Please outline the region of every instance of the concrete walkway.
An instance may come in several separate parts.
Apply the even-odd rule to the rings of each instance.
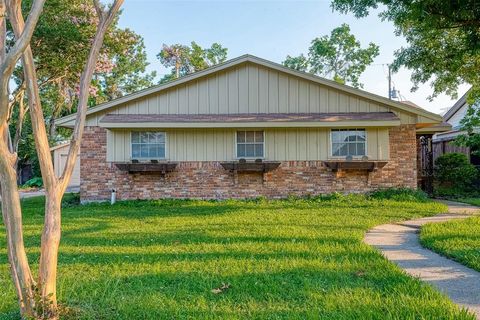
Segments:
[[[39,189],[41,190],[31,191],[25,191],[19,190],[19,194],[21,199],[31,198],[34,197],[46,195],[44,189]],[[75,187],[68,187],[66,191],[66,193],[77,193],[80,191],[80,187],[79,187],[73,186]],[[1,198],[0,196],[0,200],[1,202]]]
[[[409,274],[431,284],[447,295],[452,301],[476,314],[478,320],[480,317],[480,273],[422,247],[419,242],[419,235],[420,227],[427,223],[443,222],[453,219],[463,219],[480,212],[478,207],[453,202],[441,201],[449,206],[449,213],[430,217],[406,221],[400,224],[388,224],[375,227],[366,234],[364,241],[380,250],[385,257],[399,266]]]

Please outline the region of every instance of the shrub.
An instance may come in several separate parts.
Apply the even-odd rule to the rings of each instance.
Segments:
[[[423,202],[428,200],[428,196],[424,191],[407,188],[389,188],[387,189],[379,189],[368,194],[369,198],[381,200],[385,199],[386,200],[404,201]]]
[[[35,177],[25,182],[23,186],[24,187],[30,188],[35,187],[42,187],[43,185],[43,181],[41,177]]]
[[[449,189],[456,190],[456,192],[465,192],[473,189],[474,183],[478,176],[478,171],[474,165],[470,164],[466,155],[459,153],[448,153],[439,157],[435,160],[434,175],[436,181],[441,189]]]
[[[65,195],[62,200],[62,207],[74,207],[79,205],[80,203],[80,194],[78,193],[74,193],[70,194],[65,194]]]

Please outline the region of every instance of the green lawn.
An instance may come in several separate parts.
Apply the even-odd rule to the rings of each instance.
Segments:
[[[118,203],[114,206],[95,204],[84,206],[71,206],[63,210],[63,235],[60,254],[58,287],[60,301],[72,309],[72,318],[89,319],[474,319],[434,289],[406,275],[361,241],[366,231],[375,225],[414,217],[430,215],[445,211],[442,204],[373,200],[352,196],[333,200],[237,201],[214,202],[202,201],[162,201]],[[30,261],[37,261],[43,206],[41,197],[23,201],[26,239]],[[2,319],[18,318],[16,302],[8,271],[4,230],[2,226],[0,234],[0,314]],[[220,287],[224,283],[230,284],[230,289],[220,294],[213,294],[211,290]]]
[[[477,206],[480,206],[480,198],[476,197],[478,198],[462,198],[454,200],[455,201],[463,202],[466,203]]]
[[[451,221],[443,223],[429,224],[423,227],[421,233],[421,241],[424,246],[441,254],[477,270],[480,271],[480,217],[476,216],[463,220]]]

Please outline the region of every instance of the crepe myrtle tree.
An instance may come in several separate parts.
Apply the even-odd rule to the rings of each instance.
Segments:
[[[56,287],[58,251],[61,232],[61,200],[67,188],[79,150],[84,129],[90,85],[101,47],[107,30],[118,13],[124,0],[115,0],[108,8],[97,0],[93,0],[96,14],[96,30],[87,59],[80,78],[76,122],[64,171],[60,177],[56,177],[53,166],[42,107],[34,58],[30,46],[31,38],[42,11],[45,0],[33,0],[26,22],[21,11],[21,0],[0,0],[0,173],[3,221],[6,227],[7,248],[12,278],[17,295],[22,318],[45,319],[58,319]],[[23,236],[22,213],[16,178],[17,174],[15,166],[17,155],[13,150],[8,131],[8,120],[10,109],[9,83],[16,65],[21,58],[27,91],[28,104],[39,162],[45,187],[45,208],[44,225],[41,238],[40,259],[37,279],[33,276],[26,253]],[[12,28],[14,36],[7,52],[7,17]]]

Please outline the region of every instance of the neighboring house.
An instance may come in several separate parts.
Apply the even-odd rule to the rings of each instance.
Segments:
[[[50,149],[53,155],[53,158],[55,173],[57,177],[60,177],[63,172],[68,154],[70,143],[64,143],[59,145],[55,146]],[[76,187],[80,186],[80,155],[79,155],[75,164],[73,172],[68,187]]]
[[[443,116],[444,122],[449,123],[452,127],[452,129],[447,131],[435,134],[433,138],[433,157],[434,159],[443,154],[456,152],[465,154],[469,159],[472,164],[480,166],[480,157],[474,155],[468,147],[457,146],[452,143],[456,137],[466,133],[461,130],[461,121],[465,116],[469,106],[466,100],[468,93],[467,91]]]
[[[394,101],[305,73],[294,71],[278,64],[249,55],[245,55],[191,75],[93,107],[88,110],[85,131],[81,148],[81,201],[108,200],[112,190],[116,190],[118,199],[183,198],[206,198],[285,197],[291,195],[313,195],[335,192],[364,192],[378,188],[395,187],[417,188],[417,129],[424,134],[434,133],[430,129],[442,122],[442,117],[422,109]],[[75,122],[75,114],[57,120],[58,125],[72,128]]]

